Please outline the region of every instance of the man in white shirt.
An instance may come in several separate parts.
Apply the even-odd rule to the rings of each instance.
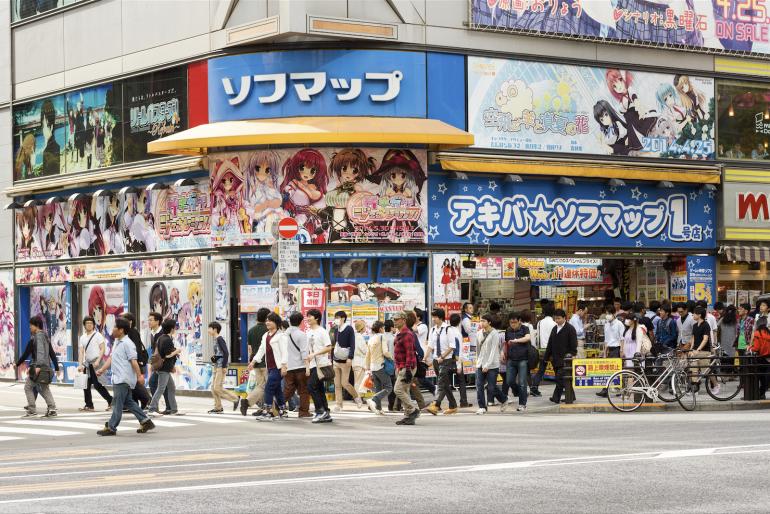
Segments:
[[[615,317],[615,307],[609,304],[605,309],[606,319],[604,326],[604,349],[603,353],[605,358],[620,358],[621,350],[621,342],[623,338],[625,327],[624,323]],[[596,396],[607,397],[607,388],[604,388],[596,393]]]
[[[537,331],[539,343],[538,346],[543,349],[547,348],[550,337],[556,324],[553,317],[555,307],[553,303],[549,302],[544,304],[542,309],[544,316],[537,325]],[[542,382],[547,365],[546,361],[541,359],[539,368],[537,373],[533,379],[532,386],[530,389],[530,395],[534,397],[539,397],[543,395],[539,392],[539,384]]]
[[[95,366],[100,368],[105,351],[105,340],[102,334],[95,330],[95,321],[93,317],[88,316],[83,319],[83,325],[85,332],[79,337],[79,359],[80,365],[77,370],[88,375],[88,383],[84,391],[85,406],[79,409],[81,411],[94,411],[94,407],[91,390],[92,385],[108,404],[107,411],[111,410],[112,397],[102,383],[100,383],[96,374]]]
[[[577,309],[571,318],[569,322],[575,329],[578,341],[577,358],[585,358],[585,331],[583,319],[586,313],[587,309],[585,302],[580,301],[577,305]]]
[[[326,396],[324,374],[319,370],[332,367],[332,362],[329,356],[333,348],[327,331],[321,326],[322,314],[318,309],[312,309],[307,312],[308,331],[307,329],[308,353],[306,360],[306,374],[308,378],[308,389],[313,399],[315,410],[315,414],[311,423],[325,423],[333,421]]]
[[[465,302],[462,307],[461,326],[461,333],[463,338],[467,338],[474,344],[476,340],[476,336],[474,326],[472,322],[472,318],[474,313],[474,305],[469,302]]]
[[[440,362],[443,361],[443,354],[447,352],[450,348],[449,333],[449,325],[446,320],[445,311],[439,308],[432,310],[432,326],[425,353],[424,362],[433,367],[438,383],[440,374],[441,366]],[[438,414],[440,410],[440,403],[445,393],[442,389],[440,394],[436,395],[433,403],[427,407],[428,412],[434,415]],[[453,404],[453,397],[450,396]]]
[[[412,328],[415,333],[425,355],[427,355],[429,332],[428,326],[422,321],[422,317],[425,312],[420,309],[415,307],[414,311],[417,317],[417,323]]]

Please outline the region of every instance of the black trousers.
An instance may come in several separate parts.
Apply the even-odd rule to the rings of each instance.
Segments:
[[[151,399],[151,397],[145,386],[143,381],[137,381],[136,385],[134,389],[132,389],[132,398],[135,402],[139,403],[142,409],[146,409]],[[142,372],[146,377],[146,365],[142,368]]]
[[[562,367],[564,366],[558,366],[555,377],[556,386],[552,397],[554,402],[558,403],[560,401],[565,388],[565,378],[568,371]]]
[[[461,367],[461,371],[456,371],[457,378],[457,382],[459,389],[460,401],[461,405],[468,405],[467,394],[467,385],[464,371]]]
[[[439,392],[435,402],[436,406],[439,408],[444,397],[448,398],[449,408],[453,409],[457,407],[456,401],[452,391],[452,377],[456,372],[456,362],[454,356],[439,363],[437,360],[433,362],[439,368],[438,375],[438,382]]]
[[[308,379],[307,388],[313,400],[316,413],[325,412],[329,411],[328,401],[325,392],[325,381],[318,377],[317,368],[312,368],[310,376]]]
[[[92,364],[89,363],[87,372],[88,374],[88,384],[86,389],[84,389],[84,393],[85,407],[94,408],[91,387],[93,386],[96,390],[110,406],[112,403],[112,397],[107,389],[98,381],[95,370]]]

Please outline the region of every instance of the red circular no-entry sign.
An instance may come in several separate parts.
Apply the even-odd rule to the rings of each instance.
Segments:
[[[281,219],[278,226],[278,231],[281,238],[288,239],[292,239],[297,235],[299,226],[294,218],[286,217]]]

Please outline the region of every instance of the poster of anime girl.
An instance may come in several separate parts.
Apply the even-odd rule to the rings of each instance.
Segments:
[[[106,341],[106,355],[110,354],[113,343],[112,331],[116,319],[125,311],[124,296],[124,289],[121,283],[108,283],[106,284],[83,284],[81,291],[81,313],[94,318],[96,331],[102,334]],[[78,338],[82,332],[82,323],[77,323]]]
[[[249,219],[244,208],[242,191],[244,183],[243,174],[241,167],[241,158],[237,156],[230,156],[222,159],[216,159],[213,164],[210,189],[211,201],[211,228],[212,240],[221,244],[243,244],[243,234],[251,230]]]
[[[351,196],[357,193],[376,191],[377,187],[370,179],[376,168],[376,160],[359,148],[344,148],[332,154],[329,168],[331,177],[335,182],[335,187],[329,190],[326,195],[327,215],[329,222],[329,242],[333,243],[346,242],[350,239],[350,234],[355,233],[355,228],[348,215],[348,206]]]
[[[427,178],[422,162],[410,149],[389,149],[382,158],[379,168],[372,179],[379,184],[378,206],[385,212],[379,216],[380,238],[395,243],[425,242],[426,211],[422,207],[426,200],[423,186]]]
[[[453,268],[452,262],[459,263],[461,259],[459,254],[433,254],[433,294],[434,308],[443,308],[447,313],[452,312],[459,312],[461,306],[460,283],[459,285],[460,274],[457,270]]]
[[[14,306],[14,291],[13,272],[4,270],[0,272],[0,378],[17,378],[13,367],[15,356],[15,329]]]
[[[62,204],[57,202],[40,206],[36,209],[37,215],[37,223],[39,231],[39,240],[41,247],[42,254],[45,259],[56,259],[69,257],[69,239],[68,228],[64,216],[64,212]]]
[[[63,153],[65,164],[63,172],[69,173],[94,169],[113,165],[122,162],[122,127],[121,120],[122,86],[118,83],[111,83],[66,93],[66,115],[67,131],[66,149]]]
[[[282,195],[279,189],[281,169],[281,158],[277,152],[269,150],[248,153],[244,155],[245,169],[245,185],[243,191],[243,207],[248,218],[247,222],[248,244],[271,244],[275,241],[271,232],[273,225],[279,221],[284,215],[282,207]]]
[[[200,280],[175,279],[160,281],[140,281],[139,296],[140,333],[146,333],[148,329],[147,320],[150,312],[159,312],[164,319],[176,319],[177,327],[174,339],[175,346],[181,350],[176,366],[174,376],[176,387],[182,389],[206,389],[210,383],[211,379],[209,366],[202,365],[203,350],[202,345],[202,289]]]
[[[13,111],[14,167],[14,180],[21,180],[44,176],[58,175],[63,169],[61,158],[62,152],[66,144],[66,129],[65,100],[64,95],[58,95],[38,100],[14,107]]]
[[[125,196],[125,202],[122,212],[122,227],[124,244],[127,252],[131,253],[152,252],[156,251],[157,241],[157,235],[155,227],[155,216],[153,211],[152,192],[142,188],[138,193],[130,193]]]
[[[40,233],[38,225],[37,213],[35,207],[27,207],[15,210],[16,250],[16,255],[18,260],[23,260],[38,259],[42,258],[42,251],[40,241]]]
[[[328,225],[320,215],[325,206],[325,197],[329,181],[326,160],[318,150],[306,148],[296,152],[284,162],[282,169],[283,177],[280,188],[283,198],[283,208],[288,215],[295,218],[300,228],[300,240],[315,244],[320,244],[328,242]]]
[[[52,346],[60,361],[72,360],[71,334],[71,316],[67,294],[67,288],[63,285],[55,286],[36,286],[30,288],[30,317],[39,316],[43,321],[45,331],[48,336]]]

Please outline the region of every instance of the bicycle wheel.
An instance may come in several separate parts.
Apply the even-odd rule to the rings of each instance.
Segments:
[[[714,399],[720,401],[728,401],[737,396],[741,389],[741,383],[738,377],[730,370],[726,367],[716,366],[711,368],[705,380],[707,393]]]
[[[644,393],[634,384],[643,384],[643,380],[639,375],[632,371],[628,370],[621,370],[610,377],[608,384],[608,401],[613,408],[621,412],[631,412],[637,410],[642,404],[645,398]]]
[[[687,372],[682,370],[676,372],[672,379],[672,386],[677,396],[677,400],[683,409],[687,411],[693,411],[696,406],[697,393],[695,391],[694,386],[691,382]]]
[[[662,401],[666,403],[672,403],[677,401],[680,396],[676,393],[671,380],[676,373],[675,371],[669,379],[664,381],[659,384],[658,391],[658,398]]]

